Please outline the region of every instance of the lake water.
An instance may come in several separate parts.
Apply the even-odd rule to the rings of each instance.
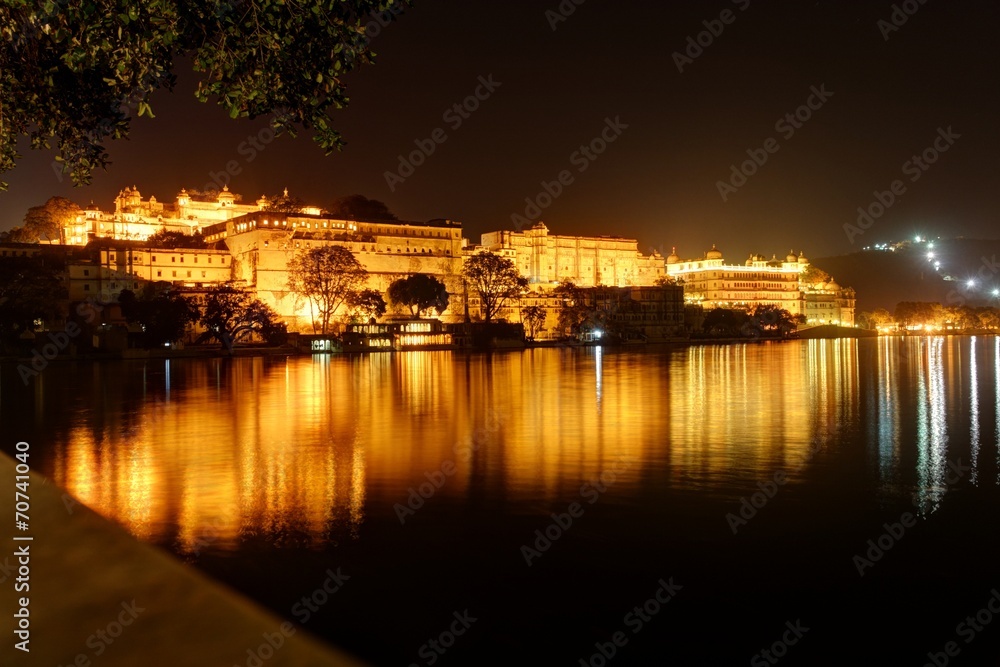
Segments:
[[[1000,651],[1000,621],[987,606],[1000,582],[1000,412],[1000,337],[940,337],[680,347],[543,349],[497,353],[415,352],[344,356],[54,364],[25,388],[12,365],[0,367],[0,414],[8,452],[18,438],[31,441],[34,466],[94,509],[324,639],[375,665],[518,665],[925,664],[955,641],[954,664],[995,664]],[[323,604],[302,605],[337,568],[347,579]],[[233,665],[246,665],[248,647],[233,647]]]

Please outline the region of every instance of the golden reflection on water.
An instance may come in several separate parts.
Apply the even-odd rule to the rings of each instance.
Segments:
[[[489,355],[467,355],[448,352],[376,353],[364,356],[150,362],[94,372],[93,398],[75,412],[68,434],[57,443],[52,469],[55,479],[86,504],[121,523],[142,539],[168,543],[183,552],[235,548],[240,541],[318,545],[332,539],[356,538],[369,516],[395,520],[392,508],[448,461],[457,469],[436,494],[457,503],[474,495],[491,501],[544,506],[577,498],[581,483],[598,477],[621,459],[634,462],[615,482],[625,503],[639,486],[652,484],[738,497],[782,469],[795,484],[826,456],[844,425],[858,423],[862,398],[878,410],[871,432],[881,475],[888,481],[898,474],[902,453],[899,399],[911,374],[916,396],[917,470],[928,493],[942,484],[947,439],[945,369],[950,357],[940,340],[881,341],[868,341],[877,348],[874,394],[861,396],[858,340],[695,346],[670,350],[544,349]]]

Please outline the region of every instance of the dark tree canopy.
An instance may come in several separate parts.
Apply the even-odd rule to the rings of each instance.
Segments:
[[[522,308],[521,313],[522,322],[526,325],[528,338],[533,340],[538,332],[542,327],[546,319],[546,309],[536,304]]]
[[[356,315],[366,320],[376,319],[384,315],[386,311],[386,303],[380,292],[370,289],[366,289],[352,293],[348,298],[348,305],[354,310]]]
[[[528,288],[528,281],[520,273],[513,261],[490,252],[482,252],[472,256],[467,260],[463,269],[463,276],[478,294],[483,318],[487,322],[491,322],[509,300],[516,298]]]
[[[138,296],[130,290],[123,290],[119,295],[118,300],[123,314],[128,322],[141,325],[142,330],[138,338],[143,347],[152,348],[180,340],[189,326],[200,319],[200,311],[191,300],[179,295],[165,291],[158,293],[153,289],[148,289]]]
[[[149,247],[174,249],[175,248],[188,248],[195,249],[206,248],[207,245],[202,234],[199,232],[193,235],[184,234],[183,232],[162,230],[150,236],[147,240]]]
[[[175,61],[182,57],[192,61],[199,78],[195,95],[199,101],[216,100],[232,118],[270,116],[274,131],[294,136],[300,127],[314,132],[314,140],[328,153],[343,146],[342,136],[330,125],[329,109],[344,108],[348,101],[342,77],[356,67],[374,61],[365,31],[373,13],[396,14],[410,0],[354,0],[299,2],[224,0],[90,0],[86,2],[8,0],[0,4],[0,173],[15,167],[18,138],[28,136],[32,148],[49,148],[54,142],[58,159],[77,185],[90,183],[92,170],[108,164],[104,141],[128,136],[132,114],[153,116],[149,103],[153,90],[173,88]]]
[[[285,328],[274,311],[254,296],[251,292],[228,285],[221,285],[210,289],[206,296],[205,307],[200,321],[207,329],[201,338],[206,340],[215,339],[224,345],[231,353],[236,342],[257,335],[268,343],[275,344],[282,340]]]
[[[283,194],[266,196],[265,198],[267,202],[263,210],[269,212],[275,212],[289,214],[298,214],[306,207],[306,203],[298,197],[290,196],[286,189]]]
[[[387,293],[391,302],[408,307],[411,315],[418,316],[423,312],[434,307],[439,315],[447,309],[449,296],[444,283],[434,277],[427,274],[415,274],[404,278],[399,279],[390,284]]]
[[[367,279],[368,273],[349,249],[338,245],[327,245],[298,251],[288,265],[288,288],[308,300],[311,308],[315,307],[313,322],[314,333],[328,334],[333,316],[341,305],[347,303],[350,298],[362,288]]]
[[[0,345],[8,349],[16,344],[19,337],[34,330],[34,321],[39,320],[50,320],[58,316],[62,309],[62,302],[67,296],[62,279],[63,267],[50,258],[38,257],[0,257]]]
[[[398,219],[383,202],[370,199],[360,194],[356,194],[337,199],[327,211],[331,217],[352,220],[377,221],[389,221]]]

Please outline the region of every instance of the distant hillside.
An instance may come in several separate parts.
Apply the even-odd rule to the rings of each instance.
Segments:
[[[854,288],[858,293],[857,312],[871,311],[879,307],[892,311],[897,303],[904,301],[937,301],[947,305],[964,296],[966,305],[996,305],[998,301],[990,292],[1000,286],[1000,241],[994,240],[959,239],[934,239],[929,242],[916,243],[908,241],[888,245],[896,250],[868,250],[841,256],[810,259],[814,265],[832,275],[840,285]],[[969,279],[976,280],[976,286],[970,290],[966,284]],[[935,270],[934,261],[940,262],[940,268]],[[933,253],[933,258],[928,258],[928,253]]]

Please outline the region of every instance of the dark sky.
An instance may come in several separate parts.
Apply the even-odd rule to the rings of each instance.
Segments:
[[[696,256],[715,243],[734,261],[751,252],[782,253],[793,247],[811,256],[847,253],[873,241],[923,234],[997,238],[1000,78],[996,41],[1000,15],[995,2],[908,1],[916,11],[885,39],[878,22],[893,15],[893,2],[765,2],[758,0],[668,3],[585,0],[552,30],[545,10],[558,11],[559,3],[515,0],[483,4],[417,0],[416,5],[371,40],[379,62],[348,76],[350,108],[333,114],[349,145],[329,158],[305,136],[278,138],[255,155],[243,141],[267,125],[265,120],[232,122],[221,108],[193,100],[194,77],[183,63],[177,91],[153,97],[154,120],[136,119],[130,140],[108,145],[113,164],[85,189],[58,182],[50,166],[52,155],[27,151],[19,167],[6,175],[11,191],[0,195],[0,229],[18,224],[27,208],[57,194],[109,208],[121,187],[136,184],[144,195],[172,201],[181,186],[202,188],[233,159],[241,170],[229,186],[249,199],[285,188],[305,200],[324,204],[343,194],[361,193],[384,202],[403,219],[446,217],[464,222],[466,235],[476,241],[483,231],[513,228],[511,218],[565,169],[573,179],[540,215],[553,233],[622,235],[638,238],[642,249],[678,247],[681,256]],[[887,212],[851,244],[843,227],[898,178],[906,188]],[[716,184],[773,136],[779,149],[724,203]],[[447,137],[414,173],[391,191],[384,175],[439,127]],[[672,57],[727,8],[735,19],[680,73]],[[445,111],[476,91],[478,77],[490,77],[501,85],[458,128]],[[933,145],[940,127],[961,136],[915,181],[904,163]],[[600,135],[608,117],[628,125],[583,172],[578,149]],[[807,101],[813,86],[833,93],[792,135],[775,123]]]

